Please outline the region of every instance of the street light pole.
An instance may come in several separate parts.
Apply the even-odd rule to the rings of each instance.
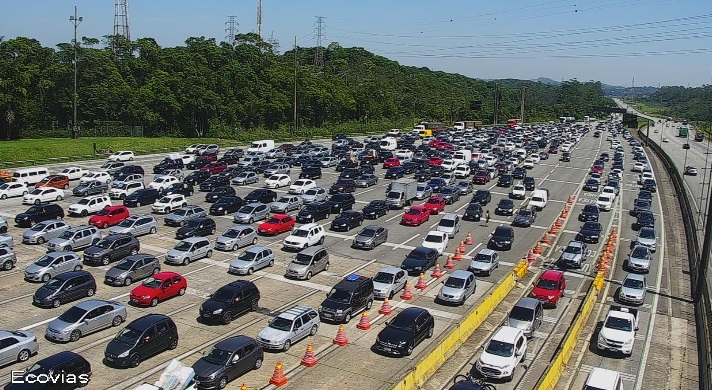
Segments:
[[[82,22],[83,18],[77,16],[77,6],[74,6],[75,10],[74,15],[70,16],[69,19],[70,23],[72,23],[74,27],[74,38],[73,42],[74,48],[74,60],[73,64],[74,82],[73,110],[73,129],[72,138],[78,138],[77,111],[77,102],[78,98],[77,89],[77,45],[78,47],[77,38],[77,29],[78,25]]]

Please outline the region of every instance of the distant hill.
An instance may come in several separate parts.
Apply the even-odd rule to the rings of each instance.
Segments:
[[[545,77],[540,77],[532,81],[538,82],[549,85],[557,86],[561,84],[561,82]]]
[[[606,96],[613,97],[633,97],[642,98],[647,97],[656,92],[660,88],[648,86],[638,87],[629,87],[615,86],[604,84],[602,84],[602,88]]]

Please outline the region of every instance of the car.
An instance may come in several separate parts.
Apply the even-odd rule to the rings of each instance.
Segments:
[[[277,199],[277,193],[270,189],[256,189],[252,191],[247,195],[243,199],[247,204],[256,202],[266,204],[273,202]]]
[[[84,336],[107,328],[119,326],[126,320],[127,316],[126,306],[116,301],[110,301],[95,299],[91,299],[80,303],[67,310],[63,314],[49,322],[46,329],[45,336],[48,340],[62,342],[75,342]]]
[[[636,274],[632,274],[628,273],[624,279],[617,295],[618,301],[635,305],[641,305],[644,303],[647,290],[648,287],[645,276]]]
[[[643,245],[638,245],[636,244],[631,251],[628,256],[628,258],[625,263],[625,268],[631,271],[638,272],[648,273],[650,270],[651,263],[653,259],[652,254],[649,248]]]
[[[685,149],[690,149],[690,144],[688,143],[686,143],[682,145],[682,148]]]
[[[168,271],[164,271],[153,275],[143,281],[141,285],[131,290],[130,295],[130,300],[132,304],[143,306],[149,306],[154,307],[160,302],[177,296],[181,296],[185,294],[187,287],[187,280],[178,273]]]
[[[9,182],[0,184],[0,199],[6,199],[10,197],[22,196],[27,195],[29,191],[26,185],[22,183],[18,182]]]
[[[26,211],[15,216],[15,223],[20,227],[30,227],[39,222],[52,219],[62,219],[65,215],[64,210],[59,205],[53,204],[41,204],[32,206]]]
[[[506,198],[502,198],[498,203],[498,204],[495,210],[495,214],[498,215],[505,215],[512,216],[514,213],[514,202],[510,199]]]
[[[359,226],[363,223],[364,217],[363,213],[357,211],[351,210],[347,210],[342,212],[332,221],[331,226],[331,230],[336,231],[348,231],[355,227]]]
[[[684,171],[684,175],[697,176],[698,172],[698,170],[696,167],[692,166],[686,166]],[[1,191],[1,186],[0,189]]]
[[[72,389],[89,385],[92,373],[91,364],[84,358],[75,352],[63,351],[41,359],[25,370],[16,373],[11,382],[4,387],[5,390],[38,389]],[[25,355],[29,355],[28,351],[36,351],[36,337],[29,332],[21,331],[11,331],[11,340],[15,337],[21,337],[21,344],[8,347],[7,351],[0,349],[0,362],[8,359],[26,361]],[[66,386],[58,386],[49,378],[57,378],[59,374],[61,378],[72,378],[66,380]],[[37,380],[47,377],[47,382],[42,383]],[[33,341],[28,344],[27,340],[31,334]],[[18,354],[12,352],[21,347]],[[5,356],[3,352],[10,352],[7,354],[16,356]]]
[[[584,223],[581,227],[579,232],[576,237],[576,240],[586,243],[598,243],[600,239],[603,228],[600,222],[589,221]]]
[[[211,235],[215,234],[216,230],[216,224],[214,220],[210,218],[206,217],[199,217],[197,218],[191,219],[185,223],[185,225],[181,227],[176,231],[175,235],[176,239],[182,239],[190,237]]]
[[[102,236],[101,232],[95,226],[87,225],[81,225],[67,230],[58,237],[50,239],[47,244],[47,249],[49,252],[56,251],[67,251],[80,250],[95,244],[101,240]]]
[[[512,188],[510,192],[510,197],[513,199],[525,199],[526,197],[526,187],[522,184],[517,184],[512,187]]]
[[[299,212],[296,217],[296,221],[299,223],[312,223],[319,220],[329,218],[331,213],[332,208],[330,203],[326,202],[314,202],[308,204],[302,208]]]
[[[109,161],[133,161],[135,156],[134,152],[130,151],[117,151],[110,155],[108,158]]]
[[[206,217],[207,213],[205,209],[199,206],[191,205],[182,207],[174,211],[170,214],[165,217],[164,220],[165,225],[169,226],[180,227],[184,226],[189,221],[194,219]]]
[[[322,173],[321,166],[315,167],[316,166],[312,166],[310,167],[303,167],[302,170],[299,175],[299,179],[321,179],[322,177]]]
[[[430,231],[424,238],[421,246],[434,249],[438,252],[439,256],[443,254],[448,243],[449,237],[447,233],[439,231]]]
[[[281,313],[271,320],[268,326],[259,333],[256,339],[259,344],[265,349],[278,350],[285,352],[289,350],[293,344],[306,337],[315,335],[320,324],[319,313],[315,310],[305,306],[296,306]]]
[[[79,180],[80,185],[87,182],[95,180],[106,183],[107,185],[110,184],[113,179],[109,173],[101,171],[102,172],[85,172]]]
[[[41,187],[35,189],[31,192],[23,196],[22,204],[31,205],[33,204],[38,205],[42,203],[54,201],[59,201],[64,199],[65,195],[63,190],[51,187]]]
[[[256,271],[268,267],[273,267],[275,260],[275,256],[272,250],[263,246],[254,246],[241,253],[240,255],[231,262],[228,269],[228,273],[239,275],[251,275]]]
[[[245,280],[237,280],[221,287],[206,300],[202,304],[199,310],[200,319],[206,322],[228,324],[234,319],[241,314],[259,309],[260,292],[256,285],[251,281]]]
[[[400,166],[402,161],[397,158],[393,157],[394,158],[389,158],[384,161],[382,167],[383,169],[387,169]]]
[[[199,185],[210,177],[212,177],[210,173],[206,171],[199,171],[201,170],[192,172],[186,176],[183,180],[184,183],[192,185]]]
[[[65,190],[69,188],[69,177],[62,175],[50,175],[35,184],[35,188],[47,187],[51,187]]]
[[[188,204],[184,195],[178,194],[174,194],[170,195],[166,195],[155,201],[151,207],[152,212],[162,214],[167,214],[182,207],[186,207]]]
[[[148,314],[133,321],[120,331],[106,346],[104,354],[105,364],[117,367],[138,367],[143,359],[150,357],[167,350],[176,350],[179,337],[175,322],[170,317],[159,314]],[[158,294],[163,296],[173,291],[174,287],[181,285],[177,280],[174,284],[172,279],[161,280],[164,284],[173,283],[164,290],[159,289]],[[142,285],[145,291],[149,294],[155,290],[146,285]],[[173,278],[184,280],[176,274]],[[144,283],[150,280],[159,281],[149,278]]]
[[[264,183],[264,188],[280,188],[286,186],[291,186],[292,182],[290,177],[286,174],[275,174],[266,179]]]
[[[331,209],[330,212],[333,213],[339,213],[343,211],[352,209],[356,202],[356,200],[353,194],[347,193],[338,193],[330,197],[328,203]]]
[[[413,352],[416,346],[424,340],[433,336],[435,324],[434,317],[425,309],[418,307],[409,307],[400,312],[391,321],[387,322],[386,327],[379,332],[374,346],[376,350],[383,353],[406,356],[410,356]]]
[[[37,354],[39,347],[36,336],[31,332],[24,330],[0,330],[0,366],[5,366],[17,362],[24,363],[32,356]]]
[[[481,204],[474,202],[468,204],[466,209],[462,217],[463,220],[470,221],[480,221],[483,214],[483,210]]]
[[[614,200],[614,195],[612,194],[604,193],[606,194],[601,193],[598,197],[595,204],[597,205],[600,211],[610,211],[612,207],[612,204]]]
[[[501,225],[496,227],[489,240],[488,244],[488,248],[493,249],[511,250],[514,242],[514,236],[515,238],[513,227]]]
[[[73,166],[75,167],[67,167],[62,170],[57,174],[66,176],[70,180],[77,180],[81,178],[87,171],[84,169],[79,167]]]
[[[123,200],[123,205],[127,207],[140,207],[143,205],[153,204],[155,202],[161,197],[160,193],[154,189],[140,189],[134,192]]]
[[[78,202],[69,206],[67,212],[71,216],[78,216],[85,217],[89,214],[93,214],[99,212],[104,208],[108,206],[112,206],[111,201],[108,196],[104,195],[93,195],[82,199]]]
[[[443,215],[438,224],[436,230],[447,234],[448,238],[453,239],[460,230],[460,218],[457,214],[451,213]]]
[[[123,259],[124,257],[137,254],[140,249],[139,241],[133,236],[129,234],[114,234],[103,238],[102,240],[84,250],[83,258],[85,264],[94,265],[107,265],[111,262]]]
[[[211,258],[213,251],[213,246],[207,238],[203,237],[190,237],[182,240],[166,253],[165,258],[166,263],[171,264],[176,264],[189,265],[190,262],[198,260],[204,257]]]
[[[652,192],[657,192],[657,184],[655,180],[653,179],[645,179],[641,187],[644,190]]]
[[[130,255],[125,257],[107,271],[104,278],[105,284],[113,286],[130,286],[134,281],[142,279],[158,273],[161,268],[160,263],[155,256],[147,254]]]
[[[200,191],[209,193],[214,191],[218,188],[224,187],[225,188],[230,187],[230,181],[228,177],[218,175],[214,175],[209,178],[201,183],[199,187]],[[206,197],[206,201],[210,201],[209,194]]]
[[[460,191],[458,187],[449,185],[439,189],[437,196],[443,198],[447,204],[452,204],[460,200]]]
[[[237,196],[222,196],[214,203],[210,206],[209,211],[209,215],[226,215],[238,211],[244,204],[243,199]]]
[[[474,367],[483,377],[508,381],[512,381],[516,367],[525,359],[528,344],[527,339],[522,330],[508,326],[500,326],[484,347],[483,350]]]
[[[250,371],[259,369],[262,365],[264,358],[263,348],[252,338],[241,335],[230,337],[220,341],[192,365],[192,371],[196,373],[194,380],[198,389],[223,389],[231,382]]]
[[[356,185],[353,179],[338,179],[329,189],[329,193],[332,194],[343,193],[347,193],[354,192],[356,188]]]
[[[40,222],[23,232],[22,237],[22,244],[39,244],[41,245],[50,240],[61,235],[72,227],[67,222],[60,220],[49,220]]]
[[[491,194],[489,190],[477,190],[471,199],[471,203],[478,203],[482,206],[484,206],[488,204],[491,200]]]
[[[388,236],[388,230],[387,228],[375,225],[369,225],[365,227],[354,236],[351,247],[358,248],[372,249],[381,244],[387,242]]]
[[[290,185],[288,193],[293,194],[299,194],[299,195],[303,194],[309,190],[317,187],[316,181],[309,179],[299,179]]]
[[[643,227],[654,228],[655,222],[655,218],[654,214],[650,211],[643,211],[638,213],[635,224],[638,229]]]
[[[36,290],[33,296],[33,304],[39,307],[48,308],[58,308],[61,304],[70,302],[81,298],[93,296],[96,291],[96,283],[92,274],[87,271],[82,270],[59,273],[50,280]]]
[[[416,188],[416,196],[415,198],[419,200],[431,197],[433,194],[433,188],[428,185],[419,183]]]
[[[564,294],[566,283],[564,272],[556,270],[545,270],[540,276],[529,295],[529,297],[540,300],[546,306],[556,307],[560,299]]]
[[[534,207],[521,207],[517,212],[512,221],[512,226],[530,227],[536,220],[537,214],[537,209]]]
[[[90,217],[88,223],[99,228],[103,228],[105,229],[111,226],[117,225],[130,216],[129,209],[125,206],[122,205],[118,206],[106,206],[101,210],[91,217]]]
[[[510,187],[513,183],[513,178],[511,174],[504,174],[499,177],[497,184],[497,186],[502,187]]]
[[[582,209],[577,220],[585,222],[589,221],[598,222],[600,213],[599,207],[595,204],[586,204]]]
[[[378,182],[378,178],[376,175],[372,174],[363,174],[354,180],[355,184],[359,187],[369,187],[377,184]]]
[[[419,226],[423,223],[429,220],[430,213],[429,209],[423,206],[419,205],[415,205],[410,207],[408,211],[404,213],[401,219],[401,224],[404,225],[415,226]]]
[[[258,230],[259,234],[270,235],[275,235],[283,233],[290,231],[294,228],[295,224],[295,220],[290,215],[286,214],[274,214],[268,219],[266,221],[259,225]]]
[[[444,197],[438,196],[431,196],[422,206],[430,212],[430,214],[436,215],[441,211],[443,211],[447,203]]]
[[[461,196],[463,195],[467,195],[473,192],[473,186],[471,181],[467,180],[461,180],[455,185],[458,189]]]
[[[285,238],[283,242],[283,248],[288,249],[302,250],[314,245],[323,245],[325,238],[325,233],[323,227],[315,223],[308,223],[293,230],[290,235]]]
[[[494,269],[498,267],[500,260],[500,256],[496,251],[489,249],[481,249],[472,259],[467,269],[469,271],[475,274],[483,274],[486,276],[490,276]]]
[[[259,181],[259,176],[256,172],[252,171],[245,171],[240,173],[231,180],[231,183],[235,185],[246,185],[260,182]]]
[[[155,218],[152,215],[144,214],[142,215],[134,215],[129,217],[110,229],[109,230],[108,235],[123,234],[130,234],[136,237],[147,234],[156,234],[158,224]]]
[[[651,201],[646,199],[637,199],[634,204],[634,209],[630,210],[630,214],[634,216],[642,212],[647,212],[651,211]]]
[[[24,280],[35,282],[40,281],[45,283],[57,275],[64,272],[82,270],[82,261],[76,253],[72,252],[52,252],[44,255],[34,262],[25,268],[24,275]]]
[[[329,256],[326,249],[320,245],[320,242],[319,245],[311,247],[304,247],[293,259],[289,264],[285,273],[285,277],[290,278],[310,280],[313,275],[329,269]]]
[[[600,183],[598,180],[594,179],[587,179],[583,187],[584,191],[593,192],[598,192],[599,190]]]
[[[476,282],[474,274],[472,272],[465,270],[454,270],[444,282],[435,300],[440,303],[452,303],[460,305],[463,305],[468,298],[473,294],[476,288]]]
[[[373,291],[374,297],[384,299],[392,299],[397,292],[404,288],[407,281],[407,275],[405,271],[399,268],[391,267],[385,267],[378,271],[378,272],[373,279]]]
[[[388,214],[390,209],[388,205],[385,200],[371,200],[362,210],[363,216],[367,219],[376,219],[380,217],[384,216]]]
[[[157,190],[162,193],[166,189],[173,184],[179,182],[179,179],[177,177],[170,175],[157,175],[147,186],[147,188],[152,188]]]
[[[315,202],[319,202],[326,201],[328,197],[328,193],[326,189],[319,187],[309,188],[304,194],[300,195],[305,204]]]
[[[401,264],[401,269],[403,269],[409,274],[418,275],[427,271],[428,269],[436,264],[439,254],[436,249],[420,246],[413,249],[406,257]]]
[[[563,252],[557,261],[557,266],[561,268],[575,268],[580,269],[587,256],[587,244],[583,242],[579,241],[575,241],[571,240],[563,250]]]

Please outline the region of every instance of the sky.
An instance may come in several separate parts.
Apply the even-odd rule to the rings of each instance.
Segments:
[[[298,46],[311,47],[317,44],[317,16],[322,16],[323,47],[334,41],[345,47],[361,47],[405,65],[422,67],[484,79],[533,79],[544,77],[559,80],[600,81],[607,84],[625,86],[698,86],[712,83],[712,0],[516,0],[494,1],[452,0],[425,1],[421,0],[262,0],[262,39],[275,38],[279,43],[281,52],[292,49],[296,37]],[[151,36],[163,47],[181,46],[189,36],[215,38],[219,42],[225,40],[228,16],[235,16],[239,33],[256,32],[257,0],[128,0],[131,40]],[[68,19],[76,5],[82,21],[78,28],[78,36],[98,38],[113,33],[115,6],[112,0],[7,0],[0,15],[0,35],[8,39],[19,36],[35,38],[47,47],[72,40],[74,28]]]

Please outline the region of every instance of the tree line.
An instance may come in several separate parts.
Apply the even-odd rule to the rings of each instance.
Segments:
[[[520,80],[487,81],[419,67],[405,66],[357,47],[346,48],[334,43],[323,49],[324,66],[313,66],[316,48],[298,48],[279,54],[255,33],[237,35],[234,45],[203,37],[189,37],[181,47],[162,47],[151,37],[126,42],[122,37],[108,36],[101,39],[83,37],[80,42],[60,43],[54,47],[45,47],[33,38],[0,39],[0,139],[69,136],[73,123],[74,56],[77,51],[78,123],[82,135],[92,130],[107,129],[107,135],[123,135],[126,128],[139,126],[144,136],[229,137],[237,132],[276,131],[292,128],[329,128],[345,123],[391,123],[405,126],[421,120],[450,122],[463,119],[493,123],[496,90],[500,122],[519,117],[523,86],[527,121],[545,121],[561,116],[589,115],[591,105],[613,105],[604,95],[600,83],[572,80],[556,85]],[[293,119],[295,88],[297,105],[295,123]],[[472,104],[481,100],[481,109]]]
[[[680,86],[674,86],[662,87],[642,101],[653,107],[659,108],[660,113],[665,116],[673,117],[699,123],[705,122],[707,123],[712,122],[712,85],[702,85],[704,86],[688,88]]]

